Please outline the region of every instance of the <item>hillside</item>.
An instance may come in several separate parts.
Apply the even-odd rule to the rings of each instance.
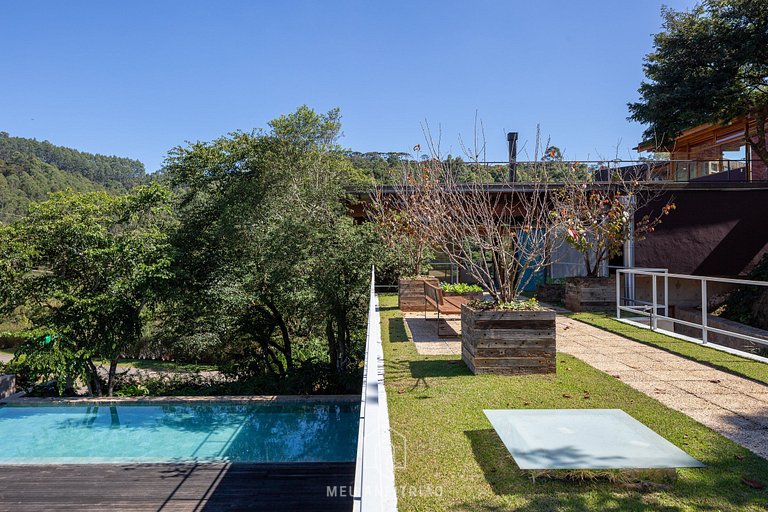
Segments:
[[[146,176],[143,164],[137,160],[112,156],[97,155],[55,145],[45,141],[10,136],[5,132],[0,132],[0,221],[7,221],[25,213],[30,202],[44,200],[49,193],[69,189],[80,191],[106,190],[116,193],[124,192],[143,180]]]

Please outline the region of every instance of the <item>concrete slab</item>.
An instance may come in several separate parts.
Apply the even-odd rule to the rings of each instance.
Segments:
[[[699,467],[703,465],[623,411],[616,409],[587,409],[517,410],[483,410],[487,417],[511,454],[520,469],[527,470],[599,469],[633,469]]]

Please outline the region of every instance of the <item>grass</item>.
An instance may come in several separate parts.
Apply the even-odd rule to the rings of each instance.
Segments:
[[[610,332],[618,334],[636,341],[657,347],[701,363],[764,383],[768,385],[768,364],[744,358],[721,351],[692,343],[646,329],[629,325],[615,320],[609,312],[571,313],[570,317]]]
[[[120,369],[133,368],[163,372],[191,372],[212,371],[217,369],[215,366],[202,364],[145,359],[120,359],[118,365]],[[0,355],[8,356],[12,358],[14,355],[13,349],[0,349]],[[95,362],[108,368],[109,362],[105,360],[100,361]]]
[[[216,370],[216,366],[200,364],[146,359],[119,359],[118,366],[122,368],[133,368],[156,371],[175,372],[190,372],[211,371]],[[107,360],[102,363],[108,365]]]
[[[410,342],[394,295],[381,295],[382,329],[389,410],[395,454],[399,509],[403,511],[514,510],[529,511],[580,510],[681,511],[767,510],[768,492],[756,490],[740,482],[742,477],[764,481],[768,476],[768,462],[682,414],[667,408],[655,400],[570,356],[558,354],[556,375],[515,377],[471,374],[461,360],[453,356],[419,356]],[[603,480],[566,481],[537,479],[534,484],[529,475],[519,470],[482,412],[483,408],[621,408],[708,466],[702,469],[680,469],[677,481],[667,488],[642,492],[636,488]]]

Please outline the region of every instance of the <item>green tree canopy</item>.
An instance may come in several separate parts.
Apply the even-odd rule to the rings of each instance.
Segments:
[[[768,120],[768,3],[764,0],[705,0],[689,11],[678,11],[668,8],[663,9],[664,31],[654,36],[654,51],[646,56],[644,68],[647,80],[640,85],[640,101],[629,104],[630,119],[650,125],[643,135],[663,148],[683,130],[704,123],[725,123],[741,116],[749,116],[756,120],[757,126],[755,133],[748,134],[746,141],[764,162],[768,163],[768,151],[765,140],[765,125]]]
[[[168,213],[170,191],[157,184],[136,189],[134,193],[117,197],[104,192],[84,193],[55,193],[49,200],[32,206],[27,217],[0,229],[0,282],[5,292],[0,304],[5,312],[22,305],[27,306],[28,316],[38,336],[21,348],[27,363],[45,377],[57,379],[61,390],[72,385],[80,377],[94,394],[102,395],[101,378],[97,370],[97,361],[105,359],[110,362],[106,392],[112,393],[117,362],[123,352],[139,342],[146,312],[155,303],[160,287],[169,276]]]
[[[144,165],[138,160],[114,156],[108,156],[84,152],[69,148],[55,145],[47,141],[39,141],[35,139],[10,136],[7,132],[0,132],[0,160],[13,160],[16,155],[32,155],[41,161],[67,172],[79,175],[110,189],[119,190],[125,190],[139,183],[146,175]]]
[[[201,142],[172,150],[165,171],[180,192],[179,228],[174,234],[176,286],[171,288],[169,326],[174,338],[190,349],[219,353],[237,376],[279,384],[278,391],[291,391],[290,385],[302,372],[320,370],[325,377],[311,376],[312,386],[328,389],[332,378],[337,384],[357,371],[355,348],[359,342],[373,247],[370,227],[354,225],[346,216],[344,188],[362,177],[336,143],[340,134],[340,117],[337,109],[322,115],[302,106],[297,111],[272,121],[268,131],[237,132],[210,142]]]

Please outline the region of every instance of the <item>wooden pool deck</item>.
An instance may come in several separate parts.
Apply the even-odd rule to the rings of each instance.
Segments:
[[[243,511],[247,510],[282,511],[350,511],[352,506],[351,494],[354,478],[354,463],[290,463],[286,464],[115,464],[0,466],[0,511],[111,511]],[[328,486],[336,489],[336,496],[329,496]]]

